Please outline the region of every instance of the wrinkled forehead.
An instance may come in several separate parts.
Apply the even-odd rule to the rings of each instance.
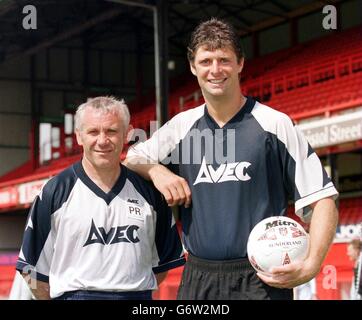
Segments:
[[[217,48],[210,46],[204,45],[199,47],[198,47],[195,54],[195,59],[199,59],[205,56],[216,55],[232,57],[232,56],[236,58],[236,54],[233,48],[234,47],[229,46],[217,47]]]
[[[82,115],[81,118],[81,125],[86,126],[88,125],[86,124],[101,124],[105,122],[112,122],[121,123],[122,121],[120,112],[116,109],[111,108],[107,109],[102,108],[96,108],[89,106],[87,106],[84,110]]]
[[[198,45],[196,49],[203,48],[205,48],[211,51],[218,49],[229,48],[234,51],[234,48],[232,42],[227,40],[222,39],[218,39],[216,40],[211,40],[201,41]]]

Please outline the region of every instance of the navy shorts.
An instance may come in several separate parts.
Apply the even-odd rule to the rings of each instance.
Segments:
[[[177,297],[178,300],[293,300],[293,289],[280,289],[269,286],[260,280],[247,258],[233,260],[217,261],[202,259],[189,255],[183,271],[182,278]]]
[[[62,295],[58,297],[52,300],[152,300],[152,290],[140,291],[116,292],[101,291],[83,290],[73,291],[67,292]]]

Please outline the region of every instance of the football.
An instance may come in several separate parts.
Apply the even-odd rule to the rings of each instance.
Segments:
[[[298,222],[290,218],[283,216],[274,216],[262,220],[253,228],[249,236],[247,248],[248,259],[256,271],[263,273],[268,274],[268,270],[272,267],[285,265],[305,258],[308,252],[309,244],[309,235]]]

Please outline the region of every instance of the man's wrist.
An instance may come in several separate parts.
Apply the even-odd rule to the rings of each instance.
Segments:
[[[157,176],[158,175],[160,174],[162,165],[158,164],[150,164],[149,167],[148,174],[149,176],[151,181],[155,181],[154,180]]]
[[[308,274],[312,275],[312,279],[313,278],[319,273],[322,266],[322,262],[318,261],[321,260],[317,257],[314,258],[310,256],[304,261],[305,267],[306,271],[307,269]]]

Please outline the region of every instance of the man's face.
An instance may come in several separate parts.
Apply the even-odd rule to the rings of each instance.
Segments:
[[[226,47],[221,49],[217,49],[213,51],[209,51],[205,46],[202,46],[197,49],[195,56],[194,61],[190,63],[191,72],[197,77],[200,87],[206,99],[207,98],[222,96],[234,95],[236,90],[240,91],[239,74],[242,70],[244,60],[237,61],[236,55],[234,51],[231,47]]]
[[[120,116],[115,112],[104,113],[98,110],[88,107],[84,111],[81,121],[80,129],[76,131],[77,140],[79,145],[83,146],[84,156],[95,168],[100,169],[109,168],[115,166],[119,166],[120,158],[120,154],[123,148],[126,133],[121,122]]]

